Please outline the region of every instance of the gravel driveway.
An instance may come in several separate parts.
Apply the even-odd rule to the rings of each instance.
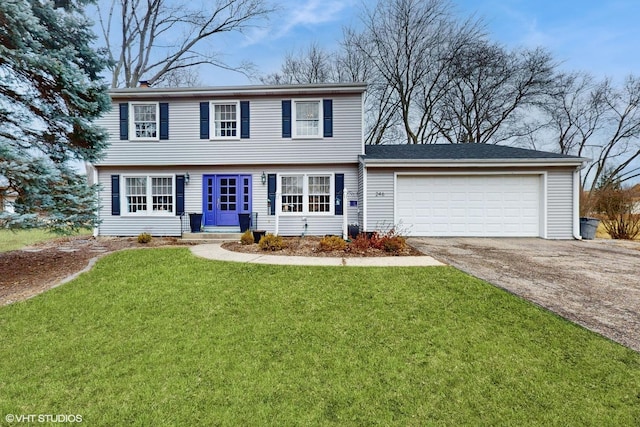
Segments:
[[[424,253],[529,300],[589,329],[640,352],[640,242],[602,240],[582,241],[557,241],[529,238],[411,238],[408,243]]]

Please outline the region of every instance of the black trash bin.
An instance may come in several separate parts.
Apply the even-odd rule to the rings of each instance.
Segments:
[[[359,225],[357,224],[349,224],[348,227],[348,238],[350,238],[354,239],[360,234]]]
[[[248,213],[240,213],[238,214],[240,227],[240,232],[243,233],[248,230],[249,230],[251,221],[251,215]]]
[[[192,233],[199,232],[201,231],[201,226],[203,214],[199,213],[190,213],[189,215],[190,225],[190,229]]]

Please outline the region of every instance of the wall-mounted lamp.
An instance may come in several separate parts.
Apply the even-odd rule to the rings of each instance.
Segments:
[[[185,174],[185,184],[188,184],[190,180],[190,176],[188,172],[186,173]]]
[[[264,186],[266,184],[267,178],[265,173],[263,170],[261,177],[261,182]]]

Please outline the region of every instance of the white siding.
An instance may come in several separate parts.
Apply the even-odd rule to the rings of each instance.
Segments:
[[[367,183],[366,203],[367,209],[367,230],[362,231],[383,231],[394,225],[394,174],[393,170],[368,169],[366,177]]]
[[[573,170],[556,170],[547,172],[547,237],[550,239],[573,239]]]
[[[324,165],[263,167],[259,166],[197,166],[147,167],[126,168],[120,167],[98,167],[99,181],[101,185],[100,200],[101,201],[99,235],[134,236],[146,231],[154,235],[163,235],[180,236],[180,218],[176,216],[168,217],[135,217],[123,215],[111,216],[111,185],[110,178],[112,174],[153,174],[166,173],[182,175],[188,173],[190,177],[189,183],[185,186],[185,213],[199,213],[203,212],[202,193],[202,176],[206,174],[252,174],[252,211],[258,213],[258,221],[257,228],[275,233],[276,225],[276,217],[269,214],[268,208],[267,185],[261,182],[262,173],[268,174],[291,173],[311,173],[316,172],[343,173],[348,194],[345,198],[346,210],[349,222],[355,222],[358,214],[357,207],[349,207],[349,200],[356,200],[356,192],[349,189],[357,189],[357,166],[353,165]],[[307,227],[306,235],[342,234],[343,216],[336,215],[316,216],[302,214],[293,216],[279,216],[279,235],[300,235],[305,231],[303,218],[306,218]]]
[[[112,110],[97,122],[111,134],[109,147],[104,158],[97,165],[129,166],[146,165],[236,165],[347,163],[356,163],[358,154],[362,154],[362,133],[361,94],[324,96],[333,100],[333,137],[314,139],[300,139],[282,138],[281,100],[296,98],[270,97],[245,98],[250,102],[250,138],[228,141],[200,140],[199,103],[211,99],[203,98],[169,100],[169,139],[156,141],[119,141],[119,110],[117,102],[113,103]]]

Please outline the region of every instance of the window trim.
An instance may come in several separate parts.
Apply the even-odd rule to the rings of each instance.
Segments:
[[[335,203],[336,199],[335,192],[335,173],[322,171],[314,172],[291,171],[291,172],[277,174],[276,201],[276,214],[283,216],[335,216]],[[282,206],[282,177],[303,176],[302,212],[291,212],[283,211]],[[329,211],[325,212],[314,212],[309,210],[309,177],[326,177],[329,176],[329,190],[330,202]]]
[[[323,100],[314,98],[310,99],[303,98],[301,99],[292,99],[291,118],[291,139],[324,139],[324,121]],[[297,104],[300,103],[312,103],[310,102],[316,103],[318,107],[318,135],[298,135],[297,126]]]
[[[236,100],[231,100],[227,101],[223,100],[219,100],[215,101],[210,101],[209,112],[210,117],[209,120],[209,140],[240,140],[242,131],[241,126],[241,112],[240,101]],[[236,136],[216,136],[216,131],[215,108],[218,105],[235,105],[236,115]]]
[[[142,141],[160,141],[160,109],[159,102],[152,102],[136,101],[134,102],[129,102],[129,140]],[[154,105],[156,113],[156,137],[137,137],[135,129],[135,106],[139,106],[142,105]]]
[[[151,216],[156,217],[175,217],[176,215],[177,202],[176,197],[176,174],[139,174],[122,174],[120,181],[120,200],[121,216],[138,217],[147,217]],[[127,178],[146,178],[146,201],[147,211],[129,212],[127,200]],[[171,182],[172,188],[171,192],[172,202],[172,211],[153,211],[152,178],[171,178]]]

